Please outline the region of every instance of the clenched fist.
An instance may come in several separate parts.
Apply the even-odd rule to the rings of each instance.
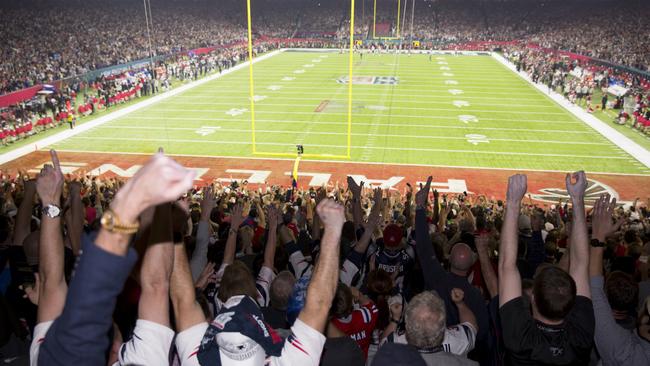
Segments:
[[[330,199],[325,199],[317,206],[316,210],[326,229],[342,229],[343,225],[346,221],[344,207],[341,205]]]

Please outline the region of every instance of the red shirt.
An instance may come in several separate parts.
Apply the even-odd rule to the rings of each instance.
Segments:
[[[367,359],[369,346],[372,339],[372,335],[378,318],[378,310],[373,302],[369,302],[369,303],[354,310],[351,315],[344,319],[338,318],[333,319],[332,322],[337,328],[355,340],[363,352],[366,359]]]

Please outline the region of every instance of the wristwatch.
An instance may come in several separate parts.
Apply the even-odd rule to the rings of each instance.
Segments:
[[[590,243],[591,247],[595,247],[600,248],[605,247],[606,244],[604,242],[600,241],[597,239],[591,239]]]
[[[52,219],[60,217],[61,213],[61,208],[55,205],[50,204],[45,206],[42,209],[42,213]]]
[[[134,234],[138,231],[139,227],[139,223],[132,224],[122,223],[117,216],[111,209],[107,209],[104,213],[100,221],[103,229],[104,229],[110,232],[124,234]]]

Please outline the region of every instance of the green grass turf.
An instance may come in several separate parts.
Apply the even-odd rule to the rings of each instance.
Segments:
[[[579,169],[594,172],[649,174],[647,168],[489,56],[436,56],[430,61],[428,55],[364,55],[363,59],[355,55],[354,76],[399,77],[398,85],[353,85],[352,147],[350,160],[364,162],[424,164],[432,165],[572,171]],[[169,154],[220,156],[253,156],[247,67],[59,143],[55,147],[64,150],[119,152],[153,152],[162,145]],[[286,52],[254,64],[255,95],[266,97],[255,103],[257,152],[294,153],[296,144],[303,144],[307,154],[345,155],[347,146],[347,85],[336,81],[347,74],[348,54],[304,52]],[[467,135],[484,135],[488,142],[472,143]],[[474,115],[479,121],[465,123],[459,120],[460,115]],[[246,109],[243,113],[233,116],[227,113],[233,109]],[[464,94],[452,95],[448,89],[461,89]],[[453,101],[465,101],[469,106],[456,107]],[[447,85],[446,80],[455,80],[457,85]],[[321,104],[327,104],[321,112],[316,111]]]

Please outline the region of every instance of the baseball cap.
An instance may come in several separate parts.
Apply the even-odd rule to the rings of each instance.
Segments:
[[[384,229],[383,234],[383,240],[386,247],[395,247],[400,246],[403,234],[403,230],[399,226],[394,224],[390,224]]]
[[[197,356],[200,366],[263,366],[268,356],[280,356],[284,345],[284,340],[263,320],[263,316],[259,308],[253,299],[247,296],[232,296],[224,305],[217,316],[207,329],[201,342]]]

